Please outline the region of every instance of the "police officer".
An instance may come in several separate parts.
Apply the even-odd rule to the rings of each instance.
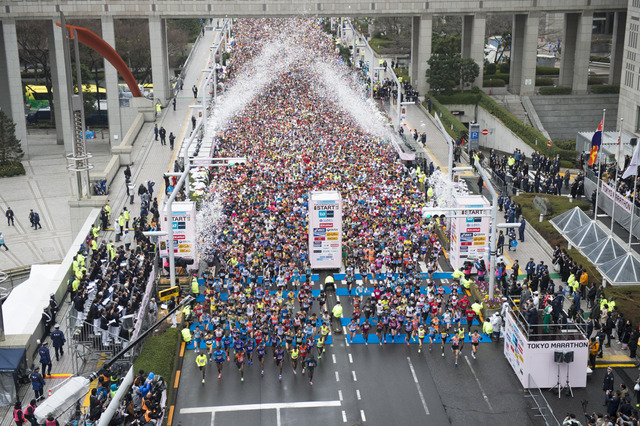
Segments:
[[[58,304],[55,298],[55,294],[51,292],[49,302],[49,311],[52,317],[52,320],[55,320],[56,315],[58,311]]]
[[[51,334],[51,338],[53,343],[53,346],[55,351],[56,361],[59,361],[60,356],[64,355],[63,345],[67,342],[66,341],[64,334],[60,329],[60,325],[55,323],[54,330]]]
[[[33,372],[29,376],[32,383],[32,388],[33,388],[36,400],[39,400],[43,398],[43,393],[45,382],[39,371],[41,369],[36,366]]]
[[[51,375],[51,371],[52,363],[50,353],[48,346],[48,342],[44,342],[39,350],[40,362],[42,366],[42,374],[47,377],[47,366],[48,368],[49,376]]]
[[[46,306],[43,310],[42,317],[45,335],[44,336],[45,338],[49,335],[51,326],[53,322],[52,316],[50,314],[47,307]]]
[[[15,226],[14,221],[14,215],[15,217],[13,210],[9,207],[8,207],[5,214],[6,218],[7,218],[8,226]]]

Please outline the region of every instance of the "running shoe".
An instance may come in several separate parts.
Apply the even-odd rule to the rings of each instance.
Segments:
[[[244,377],[241,377],[241,382],[245,381],[244,380]]]
[[[296,370],[293,370],[294,375],[298,375],[297,374]]]
[[[282,375],[279,375],[279,379],[281,382],[282,378]]]
[[[419,347],[418,352],[419,353],[421,353],[421,349]]]
[[[202,384],[205,384],[205,379],[203,379],[202,382]]]
[[[264,372],[264,370],[261,370],[261,376],[263,376]]]
[[[312,387],[313,383],[313,382],[311,381],[309,382]]]
[[[221,379],[221,374],[219,374],[218,377],[218,379]]]
[[[475,359],[476,359],[476,357],[474,353],[472,353],[472,358]]]

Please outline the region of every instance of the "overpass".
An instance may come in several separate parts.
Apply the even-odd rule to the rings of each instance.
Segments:
[[[61,12],[68,18],[101,19],[102,36],[110,45],[115,46],[114,19],[148,19],[154,100],[166,106],[172,96],[167,49],[166,18],[225,18],[308,16],[338,17],[343,16],[412,16],[411,77],[421,94],[428,90],[425,74],[431,53],[433,15],[463,15],[462,56],[474,59],[480,67],[481,73],[474,85],[482,86],[486,19],[489,14],[513,15],[510,90],[526,96],[534,93],[539,21],[542,12],[564,13],[563,51],[572,53],[561,58],[560,84],[572,86],[574,94],[587,93],[588,65],[594,12],[615,12],[611,74],[617,84],[621,73],[626,20],[627,0],[441,0],[419,1],[385,0],[371,1],[247,0],[146,0],[132,1],[110,0],[0,0],[0,94],[0,107],[16,122],[16,133],[25,148],[28,143],[16,29],[16,20],[36,19],[46,21],[53,78],[55,113],[57,141],[65,146],[67,152],[72,152],[73,128],[66,97],[61,95],[70,91],[63,53],[63,31],[56,26]],[[128,131],[120,123],[117,71],[109,62],[104,63],[111,142],[113,147]]]

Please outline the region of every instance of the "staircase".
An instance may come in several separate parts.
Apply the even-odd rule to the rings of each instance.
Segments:
[[[524,122],[527,117],[519,95],[508,94],[504,95],[493,95],[492,97],[494,101],[507,110],[512,114],[519,120]],[[527,119],[527,124],[531,124],[528,121]]]

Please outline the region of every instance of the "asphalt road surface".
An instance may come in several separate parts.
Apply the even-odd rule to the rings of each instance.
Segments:
[[[201,374],[196,367],[194,351],[186,350],[181,371],[172,425],[319,425],[407,425],[411,424],[456,425],[486,424],[491,425],[535,425],[544,423],[533,408],[533,401],[527,397],[502,353],[502,343],[486,342],[479,345],[478,359],[471,358],[471,345],[467,342],[456,367],[449,343],[445,349],[445,357],[441,356],[440,346],[435,344],[431,353],[425,343],[422,353],[418,353],[417,344],[348,344],[345,334],[334,334],[316,369],[312,387],[306,376],[293,374],[289,360],[285,361],[282,381],[278,381],[278,372],[268,347],[263,378],[258,365],[245,365],[245,382],[240,382],[240,374],[233,362],[225,362],[222,379],[217,379],[216,363],[208,364],[206,384],[201,384]],[[350,303],[347,296],[340,296],[345,318],[351,315]]]

